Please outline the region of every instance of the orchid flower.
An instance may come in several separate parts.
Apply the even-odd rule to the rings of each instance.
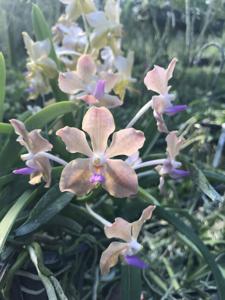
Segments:
[[[27,149],[28,153],[21,155],[21,159],[26,162],[26,167],[21,169],[14,170],[13,173],[16,174],[26,175],[30,175],[30,179],[29,183],[33,185],[40,183],[42,178],[46,183],[45,187],[49,187],[51,182],[51,165],[48,158],[43,155],[46,152],[50,151],[53,146],[45,139],[40,135],[40,130],[38,129],[33,130],[29,133],[22,122],[15,119],[11,119],[10,122],[14,128],[15,132],[19,136],[17,139],[18,142]]]
[[[68,19],[73,20],[77,20],[81,15],[90,13],[96,10],[96,8],[93,0],[61,0],[59,1],[66,5],[66,15]]]
[[[78,57],[84,52],[88,42],[86,33],[82,29],[78,24],[70,21],[71,20],[66,19],[64,15],[63,15],[52,29],[54,37],[53,38],[55,46],[56,53],[59,58],[66,66],[71,67],[76,62]]]
[[[127,57],[119,56],[118,55],[115,59],[115,67],[117,68],[118,72],[118,77],[116,86],[114,88],[115,93],[119,95],[122,100],[123,100],[125,95],[126,89],[130,88],[129,87],[129,84],[134,82],[137,80],[136,79],[132,77],[132,71],[134,60],[134,53],[131,51],[129,51]]]
[[[102,254],[100,260],[100,268],[103,275],[107,274],[113,266],[114,267],[118,262],[120,256],[126,264],[132,265],[139,268],[146,268],[148,265],[143,261],[135,255],[143,248],[137,240],[142,227],[146,220],[151,219],[155,206],[151,205],[144,209],[141,216],[137,221],[130,223],[122,218],[116,218],[114,224],[108,224],[104,227],[105,235],[109,238],[115,238],[125,241],[123,242],[112,242],[108,247]]]
[[[163,118],[163,114],[173,115],[186,109],[188,107],[185,105],[173,105],[172,102],[175,96],[169,93],[171,86],[168,85],[169,80],[172,78],[173,72],[178,59],[175,58],[174,57],[168,66],[167,69],[165,69],[159,66],[155,65],[153,70],[149,71],[145,77],[144,82],[148,90],[151,90],[159,94],[158,96],[153,96],[150,102],[153,110],[153,114],[157,122],[157,127],[160,132],[168,132],[166,125]]]
[[[122,33],[122,28],[120,22],[120,10],[119,1],[113,0],[107,0],[104,8],[104,12],[102,11],[96,11],[86,15],[87,21],[88,23],[94,30],[91,35],[91,43],[93,48],[101,49],[106,46],[110,46],[115,54],[120,54],[120,40]]]
[[[59,78],[59,86],[62,91],[69,94],[74,94],[77,98],[82,100],[91,105],[100,106],[105,106],[110,108],[118,106],[122,104],[122,103],[117,96],[110,95],[109,93],[116,81],[113,74],[104,75],[105,78],[98,78],[97,74],[97,67],[93,59],[90,55],[82,55],[79,59],[77,65],[77,70],[64,73],[60,73]]]
[[[185,139],[177,136],[177,131],[173,131],[168,134],[166,138],[167,146],[167,157],[161,165],[159,165],[155,168],[158,173],[159,173],[160,177],[160,183],[159,187],[161,191],[164,184],[164,176],[167,175],[174,179],[178,179],[189,175],[189,172],[184,170],[178,169],[183,165],[179,162],[175,160],[177,155],[179,155],[179,153],[183,145],[184,145]]]
[[[92,190],[95,186],[99,184],[113,196],[119,198],[131,196],[136,194],[138,186],[137,176],[134,170],[127,163],[120,159],[111,159],[115,157],[123,155],[130,156],[143,146],[145,138],[142,132],[131,128],[121,130],[113,134],[111,143],[109,147],[107,145],[109,137],[115,130],[115,125],[113,117],[110,111],[102,106],[101,108],[93,107],[88,110],[83,119],[82,129],[90,136],[92,148],[89,145],[83,132],[77,128],[65,127],[57,131],[57,135],[61,137],[66,146],[67,150],[71,153],[81,153],[89,158],[79,158],[69,162],[63,170],[60,181],[60,188],[61,192],[68,191],[80,196],[84,195]]]
[[[28,73],[26,77],[30,84],[31,94],[31,99],[35,98],[39,93],[43,94],[43,90],[46,91],[48,87],[47,79],[55,77],[57,73],[57,67],[54,61],[48,57],[51,50],[51,45],[49,40],[45,40],[36,42],[34,42],[26,32],[22,33],[25,45],[29,58],[27,64]]]

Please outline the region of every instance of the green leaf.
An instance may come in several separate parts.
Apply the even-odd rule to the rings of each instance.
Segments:
[[[2,253],[3,249],[4,246],[8,236],[19,214],[29,202],[31,202],[36,195],[38,191],[34,191],[32,194],[31,191],[26,191],[19,197],[15,203],[9,210],[1,221],[0,224],[0,254]]]
[[[13,132],[12,127],[10,124],[4,123],[0,123],[0,134],[4,134],[8,135],[6,134],[11,134]],[[0,92],[1,94],[1,90]],[[0,97],[1,99],[1,95]]]
[[[206,177],[202,171],[194,165],[193,167],[195,174],[196,172],[196,177],[198,185],[198,187],[201,191],[203,193],[208,197],[214,202],[222,202],[223,200],[223,198],[214,188],[208,181]]]
[[[217,287],[220,300],[224,300],[225,290],[225,281],[217,264],[214,259],[214,258],[208,249],[200,239],[193,231],[191,227],[188,226],[174,214],[168,211],[159,205],[158,205],[154,211],[154,215],[155,215],[159,218],[166,220],[170,224],[174,226],[180,234],[186,236],[184,237],[190,241],[188,242],[193,244],[193,248],[196,247],[202,255],[210,268],[214,276]],[[140,198],[149,203],[155,203],[157,202],[156,198],[153,202],[154,197],[147,192],[143,189],[139,187],[139,194]]]
[[[57,184],[50,189],[49,189],[47,193],[41,198],[31,211],[28,218],[25,223],[20,226],[15,232],[17,236],[25,235],[30,233],[37,229],[44,224],[45,224],[58,213],[71,201],[74,196],[72,193],[61,193],[58,187],[58,184]]]
[[[126,300],[139,300],[141,296],[141,270],[132,266],[128,265],[123,265],[121,271],[121,299]]]
[[[5,92],[6,73],[5,62],[4,57],[1,51],[0,54],[0,121],[2,121],[3,117],[4,108]]]

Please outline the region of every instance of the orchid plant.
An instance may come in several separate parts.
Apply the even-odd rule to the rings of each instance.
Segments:
[[[27,33],[22,33],[28,55],[26,79],[28,83],[29,100],[34,100],[51,92],[54,94],[57,89],[65,95],[66,101],[49,105],[33,116],[35,128],[28,132],[30,119],[23,121],[15,119],[9,120],[17,136],[17,140],[28,152],[19,156],[26,165],[19,168],[12,167],[13,178],[18,175],[30,176],[29,184],[41,186],[43,180],[46,188],[52,188],[52,172],[59,172],[56,182],[57,192],[76,200],[81,211],[103,225],[105,236],[109,239],[114,238],[120,241],[113,241],[102,250],[99,265],[102,275],[107,275],[120,260],[122,264],[141,269],[148,268],[148,264],[136,255],[143,247],[139,239],[143,225],[157,210],[155,205],[149,205],[144,208],[139,219],[130,223],[121,217],[117,217],[113,223],[107,221],[101,213],[96,213],[91,207],[98,209],[104,199],[127,198],[128,200],[120,199],[121,203],[139,201],[144,194],[139,185],[140,169],[153,167],[153,171],[159,180],[159,191],[166,190],[166,177],[178,181],[191,173],[187,170],[181,169],[182,163],[177,157],[187,144],[183,132],[170,129],[165,122],[176,114],[188,110],[186,105],[174,105],[175,94],[171,93],[169,82],[172,78],[178,60],[173,58],[166,69],[157,65],[146,73],[143,83],[148,91],[156,92],[136,113],[125,128],[116,128],[114,117],[117,118],[116,109],[125,112],[126,92],[136,80],[131,74],[134,61],[134,53],[130,50],[126,56],[121,49],[122,30],[119,1],[113,0],[106,0],[104,10],[98,10],[93,0],[60,0],[65,6],[65,12],[52,28],[52,38],[34,42]],[[166,149],[163,158],[148,159],[142,154],[145,141],[145,132],[135,127],[146,112],[153,115],[158,132],[162,135]],[[43,123],[39,125],[35,117],[45,111],[46,124],[51,122],[51,128],[46,127],[45,133],[40,134]],[[38,269],[38,265],[34,252],[34,246],[28,246],[31,259]],[[49,115],[52,105],[55,109],[53,118]],[[160,201],[154,200],[156,204],[160,207]],[[95,204],[98,195],[101,199]],[[92,206],[87,203],[93,201]],[[55,167],[54,163],[61,165]],[[52,56],[52,50],[56,55]]]

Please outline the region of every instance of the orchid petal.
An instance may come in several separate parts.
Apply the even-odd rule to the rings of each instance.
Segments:
[[[107,237],[108,238],[118,238],[127,242],[131,241],[132,237],[131,235],[132,231],[131,223],[130,223],[122,218],[116,218],[113,224],[109,226],[105,226],[104,228],[105,234]]]
[[[107,146],[107,142],[109,137],[114,130],[115,130],[115,126],[113,117],[110,111],[107,109],[103,107],[99,108],[95,107],[93,107],[88,110],[83,119],[82,128],[84,131],[88,133],[91,139],[92,146],[93,152],[99,152],[103,153],[105,150]]]
[[[36,129],[30,132],[27,131],[25,126],[22,122],[15,119],[11,119],[10,122],[14,128],[15,131],[19,136],[17,140],[21,145],[26,147],[28,150],[34,154],[41,152],[49,151],[51,150],[53,146],[49,142],[47,139],[43,138],[40,134],[41,130],[40,129]]]
[[[174,168],[170,174],[171,178],[175,179],[179,179],[183,177],[189,176],[190,174],[190,172],[185,170],[177,169]]]
[[[20,175],[29,175],[36,171],[37,170],[29,167],[24,167],[26,168],[22,168],[13,170],[13,174]]]
[[[110,270],[113,267],[118,263],[119,256],[123,254],[123,252],[127,250],[128,248],[128,244],[126,243],[116,242],[112,242],[108,247],[102,254],[100,260],[100,267],[102,275],[106,275]]]
[[[60,189],[62,192],[67,191],[75,194],[79,196],[84,195],[90,191],[93,187],[93,185],[90,181],[91,175],[92,177],[92,172],[90,168],[90,160],[88,159],[76,159],[67,164],[63,170],[61,175],[60,182]]]
[[[99,80],[96,85],[95,90],[93,94],[98,100],[102,98],[103,98],[105,90],[105,80]]]
[[[132,236],[136,241],[143,225],[146,221],[147,220],[151,219],[153,211],[154,211],[155,208],[156,207],[151,205],[149,206],[143,210],[141,217],[136,221],[132,223],[131,222],[132,228]]]
[[[103,94],[105,95],[100,99],[99,100],[99,106],[104,106],[108,108],[112,108],[120,106],[123,104],[121,100],[116,96],[111,95],[107,94]]]
[[[174,160],[175,158],[179,153],[185,141],[185,139],[177,136],[177,132],[175,131],[173,131],[169,133],[166,138],[167,146],[167,152],[169,156],[170,159]]]
[[[147,264],[137,256],[133,255],[134,256],[129,256],[128,255],[124,256],[124,258],[125,262],[129,265],[131,265],[138,268],[143,269],[149,268],[148,267],[149,265]]]
[[[119,160],[113,159],[115,160],[108,159],[106,165],[104,176],[105,176],[105,181],[102,185],[109,193],[111,195],[119,198],[128,197],[137,193],[138,187],[138,183],[137,176],[134,170],[125,162],[121,160]]]
[[[101,28],[107,26],[108,26],[108,20],[107,20],[104,12],[100,11],[95,11],[97,12],[93,12],[86,15],[87,21],[91,27],[96,28]]]
[[[167,101],[167,100],[164,96],[158,95],[160,96],[153,96],[152,99],[152,109],[159,114],[163,114],[166,110],[169,106],[170,108],[172,104],[171,105],[170,101]]]
[[[176,115],[175,114],[183,111],[187,109],[187,105],[174,105],[176,106],[172,106],[165,109],[165,113],[170,116]]]
[[[106,154],[108,158],[114,157],[120,155],[124,155],[129,156],[135,153],[136,152],[143,146],[145,139],[144,135],[142,131],[136,130],[133,128],[127,128],[116,132],[113,135],[111,144],[107,150],[106,149]]]
[[[163,94],[167,94],[169,90],[168,83],[169,80],[172,76],[177,60],[175,57],[170,63],[167,69],[165,69],[159,66],[155,65],[153,69],[154,70],[149,71],[145,77],[144,82],[148,90],[151,90],[163,95]]]
[[[26,162],[26,163],[28,167],[36,169],[36,171],[31,174],[29,183],[33,185],[40,183],[42,178],[46,182],[45,186],[46,188],[50,186],[51,182],[51,166],[50,162],[48,158],[42,156],[38,156],[29,161]]]
[[[57,131],[56,134],[57,135],[62,139],[66,146],[67,151],[68,151],[71,153],[76,153],[78,152],[84,154],[89,157],[92,156],[92,152],[90,148],[86,139],[86,137],[83,131],[79,130],[79,129],[66,126],[66,127],[63,128]]]
[[[78,59],[77,66],[77,73],[80,78],[85,81],[86,80],[92,76],[96,73],[96,65],[94,60],[91,55],[84,54]]]
[[[60,72],[58,80],[59,88],[64,92],[70,94],[74,94],[84,89],[84,86],[81,80],[77,74],[76,72],[70,71],[71,72],[61,73]]]
[[[84,102],[90,105],[95,105],[96,107],[98,103],[99,104],[98,98],[97,100],[95,97],[95,96],[88,94],[89,95],[84,95],[77,98],[83,100]]]

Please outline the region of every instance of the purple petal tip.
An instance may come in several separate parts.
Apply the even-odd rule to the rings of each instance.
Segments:
[[[185,170],[177,169],[173,169],[170,175],[173,179],[177,179],[191,175],[190,174],[190,172]]]
[[[11,173],[18,175],[28,175],[32,174],[35,170],[35,169],[27,167],[23,168],[13,170],[13,172]]]
[[[186,105],[174,105],[176,106],[168,107],[165,111],[165,113],[170,116],[175,115],[175,114],[183,111],[187,109],[189,107]]]
[[[149,265],[142,260],[137,256],[130,256],[126,255],[124,258],[127,264],[130,265],[134,266],[141,269],[145,269],[149,267]]]
[[[103,98],[105,91],[105,85],[106,81],[104,80],[99,80],[96,85],[95,89],[94,94],[93,94],[95,98],[99,100]]]

